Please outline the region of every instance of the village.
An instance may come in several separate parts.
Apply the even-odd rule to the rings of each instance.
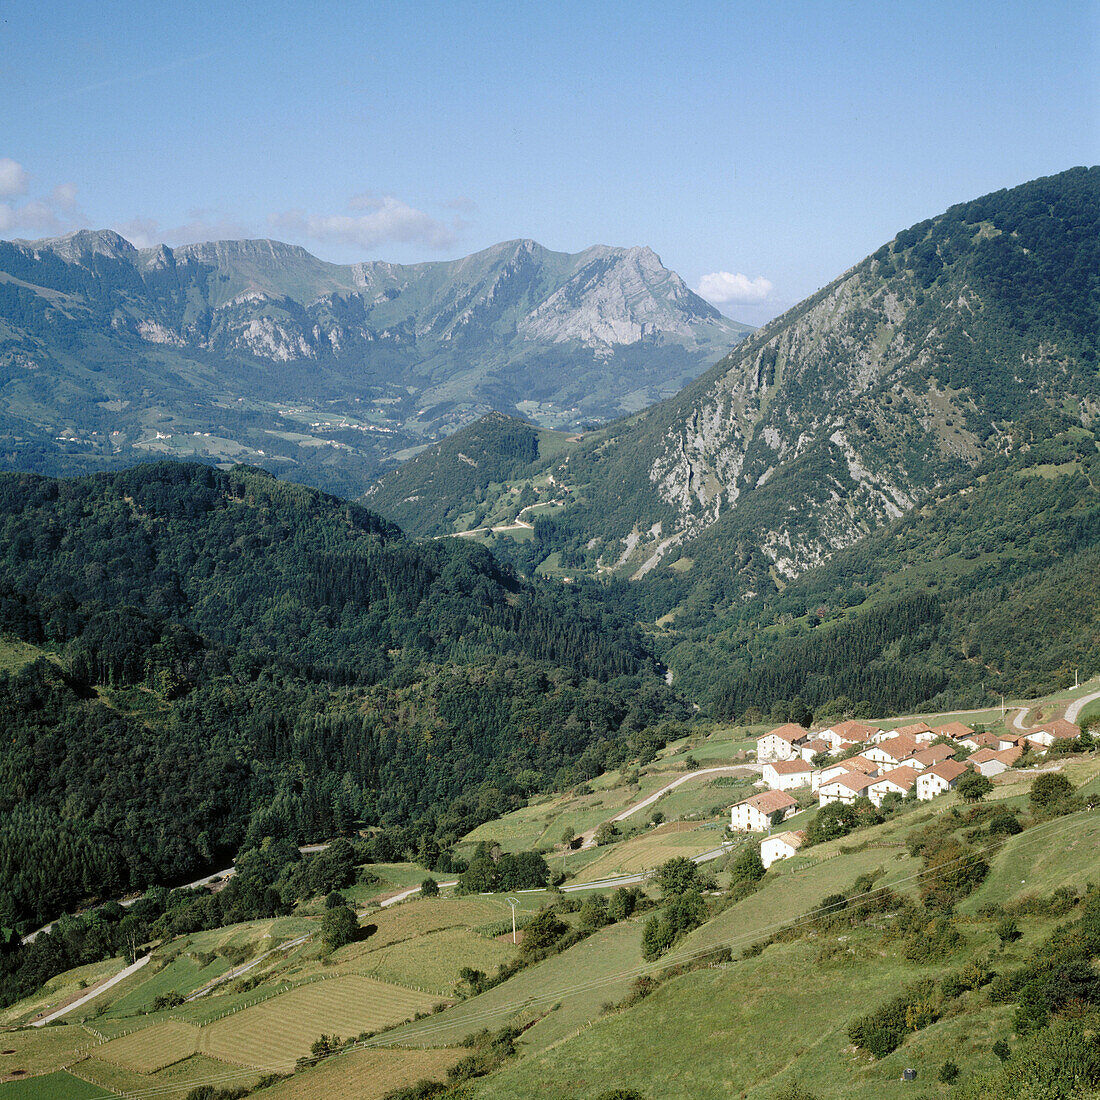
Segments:
[[[761,843],[761,859],[765,868],[779,860],[793,857],[806,842],[805,830],[774,833],[773,829],[806,806],[788,792],[815,793],[820,808],[832,803],[852,804],[865,797],[877,810],[890,798],[926,801],[955,788],[968,773],[991,778],[1013,766],[1027,751],[1043,753],[1055,742],[1080,738],[1082,729],[1062,717],[1037,729],[1017,734],[999,734],[952,722],[934,728],[922,722],[886,730],[850,719],[813,733],[793,722],[778,727],[757,738],[756,757],[764,789],[731,807],[730,830],[735,832],[768,834]]]

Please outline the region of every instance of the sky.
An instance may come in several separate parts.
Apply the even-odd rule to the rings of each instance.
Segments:
[[[759,325],[822,286],[905,228],[958,202],[1100,158],[1100,1],[982,2],[959,0],[644,3],[343,2],[198,4],[0,1],[0,238],[42,237],[82,227],[114,228],[139,246],[236,237],[271,237],[296,243],[334,263],[381,259],[404,263],[455,258],[504,240],[529,237],[554,250],[575,252],[594,244],[647,245],[726,315]]]

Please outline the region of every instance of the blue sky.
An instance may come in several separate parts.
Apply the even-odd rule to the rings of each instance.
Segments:
[[[326,259],[415,261],[456,257],[508,238],[531,237],[552,248],[574,252],[591,244],[648,245],[729,315],[758,324],[815,290],[908,225],[978,194],[1099,159],[1100,5],[1094,2],[748,3],[244,3],[225,5],[47,3],[0,4],[0,237],[43,236],[83,225],[116,228],[138,243],[266,235],[299,243]]]

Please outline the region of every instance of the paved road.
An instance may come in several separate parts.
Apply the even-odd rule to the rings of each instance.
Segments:
[[[1066,720],[1072,723],[1076,723],[1078,716],[1082,709],[1090,703],[1100,698],[1100,692],[1094,692],[1094,693],[1084,696],[1067,706],[1065,713]]]
[[[762,771],[762,765],[749,763],[733,766],[723,766],[697,770],[680,776],[676,779],[649,796],[632,805],[609,820],[613,823],[617,823],[648,807],[672,790],[689,781],[703,776],[747,771],[758,773]],[[581,850],[592,847],[598,826],[581,834],[583,840]]]
[[[274,954],[287,951],[309,940],[313,935],[312,931],[285,942],[261,955],[251,962],[231,970],[215,979],[188,996],[184,999],[189,1002],[206,995],[218,986],[234,979],[254,968],[265,959]]]
[[[232,876],[236,873],[235,865],[223,870],[215,872],[193,881],[170,889],[195,889]],[[34,942],[38,935],[49,932],[57,921],[53,921],[22,937],[21,943],[26,944]],[[301,846],[298,850],[303,854],[312,854],[328,848],[328,843]],[[117,899],[119,904],[125,908],[132,907],[143,895],[139,895],[126,899]]]
[[[102,984],[95,987],[75,1001],[31,1023],[32,1027],[41,1027],[67,1014],[87,1003],[148,963],[151,956],[146,955],[122,970]]]
[[[1015,729],[1021,732],[1026,732],[1031,728],[1024,724],[1023,720],[1029,711],[1031,707],[1019,707],[1012,723]]]

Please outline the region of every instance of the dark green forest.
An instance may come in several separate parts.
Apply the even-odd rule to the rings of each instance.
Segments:
[[[633,752],[631,737],[657,722],[688,717],[688,708],[665,685],[637,630],[620,615],[565,587],[520,582],[482,550],[450,541],[417,545],[364,509],[243,467],[226,473],[199,466],[163,464],[70,481],[9,474],[0,480],[0,629],[51,654],[0,680],[5,732],[0,764],[0,923],[27,925],[76,903],[157,882],[182,881],[268,835],[304,842],[374,825],[388,827],[393,856],[446,866],[448,846],[476,824],[517,805],[533,790],[579,782]]]

